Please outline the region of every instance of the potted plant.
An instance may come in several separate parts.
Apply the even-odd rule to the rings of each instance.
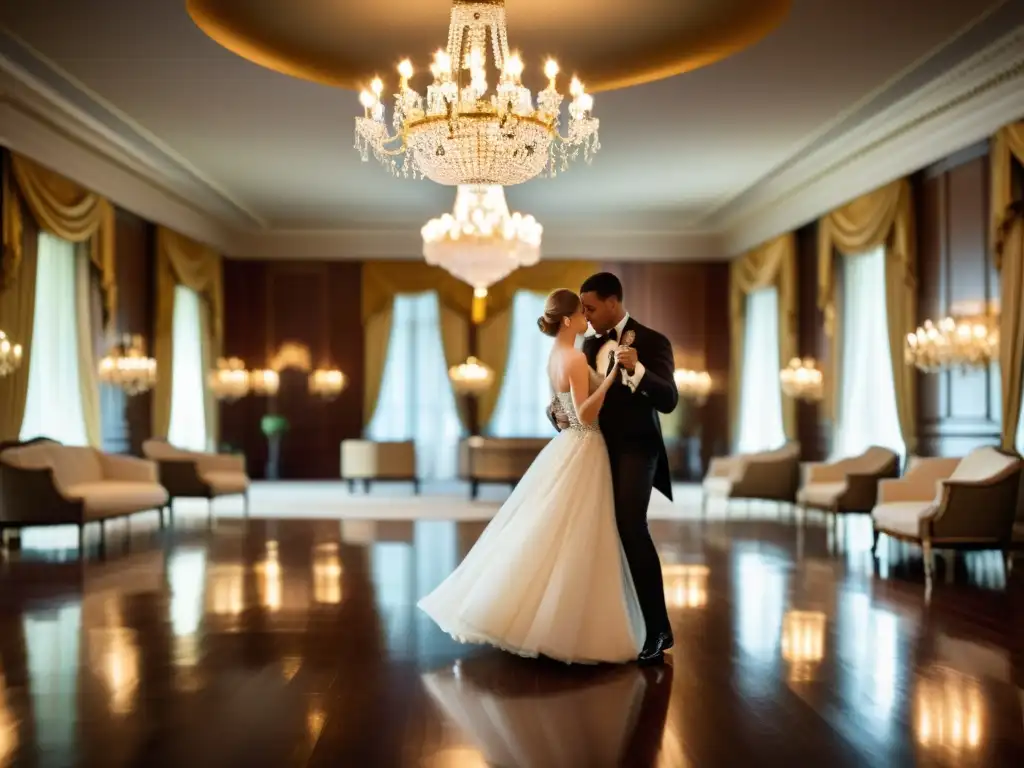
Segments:
[[[278,414],[265,414],[261,420],[261,430],[268,441],[268,459],[266,464],[265,477],[269,480],[275,480],[279,479],[280,446],[282,437],[289,430],[289,424],[286,418]]]

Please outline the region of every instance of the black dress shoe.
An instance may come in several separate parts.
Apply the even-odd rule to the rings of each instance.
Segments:
[[[654,664],[661,664],[664,660],[664,652],[669,649],[674,645],[674,639],[671,632],[661,632],[656,635],[647,642],[638,657],[638,662],[643,665]]]

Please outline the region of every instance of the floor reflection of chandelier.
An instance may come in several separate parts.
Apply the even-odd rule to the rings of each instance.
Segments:
[[[20,367],[23,354],[22,346],[11,342],[3,331],[0,331],[0,377],[8,375]]]
[[[455,394],[462,396],[478,396],[490,387],[494,379],[494,374],[491,368],[480,362],[477,358],[470,356],[465,362],[450,368],[449,375]]]
[[[784,395],[799,400],[810,402],[816,402],[821,400],[823,396],[823,374],[817,367],[816,361],[812,358],[793,358],[789,363],[787,368],[782,369],[779,375],[781,388]]]
[[[459,185],[453,213],[430,220],[422,229],[423,253],[427,263],[441,267],[457,278],[473,286],[479,294],[518,268],[533,265],[539,261],[543,228],[531,215],[510,214],[502,187],[497,185]]]
[[[110,385],[118,387],[131,397],[148,391],[156,384],[157,370],[156,360],[146,355],[145,343],[141,335],[125,335],[120,344],[115,345],[100,362],[98,372],[100,380]]]
[[[571,80],[568,134],[558,134],[563,97],[557,90],[558,63],[550,59],[543,69],[549,83],[537,96],[535,107],[530,90],[522,85],[523,62],[508,46],[504,0],[452,0],[447,50],[438,50],[430,69],[433,79],[424,96],[408,86],[415,70],[408,59],[398,65],[400,80],[392,120],[395,134],[389,133],[382,96],[384,85],[378,77],[359,95],[365,116],[356,118],[356,148],[367,162],[370,152],[396,175],[425,177],[439,184],[495,184],[509,186],[525,182],[546,172],[553,175],[582,153],[587,162],[599,148],[598,120],[591,116],[593,100],[576,77]],[[488,95],[488,64],[500,73],[494,92]]]
[[[905,361],[922,371],[931,373],[950,368],[973,368],[986,367],[998,357],[999,339],[998,328],[994,318],[986,317],[957,319],[952,317],[947,317],[936,323],[928,320],[912,334],[907,335],[905,350]]]

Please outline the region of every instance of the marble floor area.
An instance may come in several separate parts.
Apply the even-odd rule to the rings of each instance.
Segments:
[[[231,499],[217,501],[211,523],[204,503],[180,503],[173,528],[160,531],[155,513],[110,524],[103,552],[90,531],[84,558],[78,559],[75,531],[32,529],[5,553],[0,569],[0,766],[341,766],[355,768],[535,768],[742,766],[1024,766],[1024,561],[1007,579],[999,555],[981,553],[941,562],[932,599],[925,600],[920,552],[883,540],[877,565],[872,561],[869,520],[798,516],[788,506],[745,504],[701,510],[694,489],[681,488],[675,504],[660,499],[652,510],[651,528],[660,550],[677,645],[662,668],[564,666],[456,644],[419,613],[414,603],[452,570],[482,531],[505,491],[495,488],[479,502],[468,502],[464,488],[435,489],[418,498],[398,487],[350,495],[340,484],[278,484],[257,487],[249,519]]]

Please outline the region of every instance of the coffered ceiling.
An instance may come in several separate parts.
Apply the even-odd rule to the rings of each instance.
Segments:
[[[528,66],[545,53],[560,56],[603,89],[595,97],[603,148],[591,167],[581,165],[556,179],[535,181],[507,190],[511,207],[535,215],[558,243],[604,234],[614,237],[623,258],[647,258],[644,235],[680,236],[660,258],[706,257],[710,242],[814,179],[827,157],[834,163],[880,131],[898,131],[917,95],[964,79],[958,69],[984,51],[1024,23],[1024,0],[757,0],[565,0],[507,0],[510,44],[523,49]],[[5,94],[10,101],[26,83],[135,159],[182,204],[246,236],[230,248],[235,254],[361,256],[363,252],[330,253],[335,232],[402,236],[398,251],[411,247],[424,220],[450,209],[455,195],[450,188],[392,178],[375,163],[363,164],[353,147],[353,117],[361,110],[352,87],[370,71],[409,55],[421,71],[447,38],[448,0],[311,0],[299,3],[278,0],[16,0],[0,4],[0,64],[22,84]],[[745,247],[772,224],[728,242]],[[291,248],[288,237],[304,237],[317,246]]]

